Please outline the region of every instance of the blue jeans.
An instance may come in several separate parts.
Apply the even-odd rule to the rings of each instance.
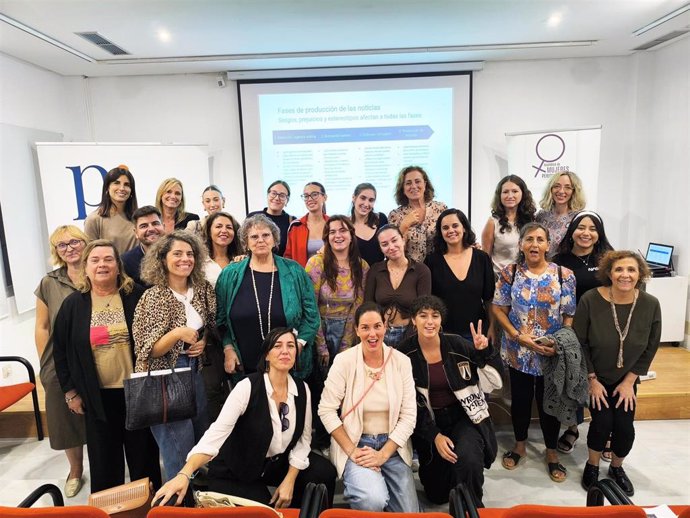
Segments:
[[[384,338],[384,342],[387,346],[395,348],[398,346],[405,336],[408,326],[406,325],[401,325],[399,326],[389,326],[386,331]]]
[[[352,509],[379,512],[383,511],[413,513],[420,512],[412,470],[396,452],[378,471],[359,466],[351,460],[347,461],[343,474],[344,488],[344,495]],[[379,451],[388,439],[388,434],[372,435],[363,434],[359,441],[358,447],[368,446]]]
[[[332,363],[335,356],[339,351],[342,341],[344,335],[347,318],[343,317],[338,318],[332,317],[322,318],[322,323],[326,345],[330,356],[330,363]]]
[[[193,373],[196,395],[197,414],[194,418],[188,419],[152,426],[151,431],[158,445],[163,462],[166,478],[168,480],[175,476],[184,466],[187,455],[209,426],[208,419],[206,397],[203,378],[197,371],[197,358],[189,358],[185,355],[180,355],[174,368],[191,367]]]

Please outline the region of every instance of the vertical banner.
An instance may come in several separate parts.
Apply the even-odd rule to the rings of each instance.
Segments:
[[[524,179],[538,205],[545,188],[551,177],[565,171],[575,172],[580,178],[583,184],[588,208],[596,210],[601,134],[601,125],[582,128],[558,130],[531,131],[506,133],[508,157],[509,172]]]

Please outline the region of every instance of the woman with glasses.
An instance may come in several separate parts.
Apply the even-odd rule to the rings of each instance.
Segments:
[[[292,329],[278,326],[269,332],[262,344],[256,372],[238,383],[228,398],[218,418],[190,452],[183,468],[156,493],[154,501],[162,497],[161,506],[176,495],[176,504],[181,504],[195,471],[210,461],[208,477],[209,490],[250,499],[277,508],[300,507],[305,487],[309,482],[325,484],[328,492],[329,508],[333,498],[336,474],[334,467],[323,457],[312,452],[310,446],[312,425],[311,397],[307,384],[291,376],[298,354],[297,338]],[[267,486],[277,487],[272,496]]]
[[[540,204],[542,210],[537,213],[535,220],[548,229],[551,238],[547,257],[549,261],[555,255],[571,221],[576,213],[585,208],[586,201],[581,181],[577,175],[571,170],[552,176],[545,189]]]
[[[84,222],[84,232],[90,240],[105,239],[112,241],[121,255],[137,246],[138,241],[132,229],[132,218],[134,211],[138,208],[134,178],[128,167],[124,165],[120,165],[110,170],[103,178],[102,196],[98,207],[95,211],[87,216]]]
[[[287,244],[284,257],[297,261],[302,267],[306,266],[307,261],[324,246],[323,231],[327,218],[325,204],[327,197],[324,186],[318,182],[311,182],[305,185],[302,196],[308,211],[306,215],[291,224],[287,237]]]
[[[290,188],[287,182],[281,180],[277,180],[270,184],[267,190],[267,206],[261,211],[256,211],[249,213],[248,217],[259,214],[263,214],[276,224],[280,231],[280,236],[278,250],[278,255],[283,256],[286,248],[288,231],[290,224],[297,218],[287,213],[284,209],[288,204],[290,197]]]
[[[65,496],[72,499],[82,487],[83,459],[83,446],[86,442],[84,422],[83,416],[70,412],[58,380],[53,359],[53,340],[52,334],[57,313],[66,297],[77,291],[82,260],[81,254],[89,238],[78,228],[71,225],[57,227],[49,238],[52,262],[59,268],[44,276],[35,292],[36,300],[35,342],[40,360],[40,378],[45,391],[45,402],[47,423],[50,431],[49,437],[51,449],[65,451],[70,467],[64,489]]]
[[[319,325],[319,313],[312,284],[304,269],[294,261],[278,256],[275,252],[279,234],[278,227],[264,215],[260,214],[245,219],[239,231],[240,240],[247,253],[247,257],[224,268],[215,284],[218,306],[217,327],[226,331],[222,338],[225,371],[239,380],[245,375],[255,372],[263,341],[273,327],[289,327],[297,330],[300,352],[294,377],[305,379],[312,371],[312,347]]]

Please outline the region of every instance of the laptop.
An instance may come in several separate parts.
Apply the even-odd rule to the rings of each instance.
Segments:
[[[670,276],[673,269],[672,254],[673,256],[674,246],[663,244],[650,242],[646,254],[645,259],[654,277],[661,277]]]

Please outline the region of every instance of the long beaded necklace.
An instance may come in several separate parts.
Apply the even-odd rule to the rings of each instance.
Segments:
[[[256,283],[253,269],[250,263],[250,268],[252,277],[252,281],[258,315],[261,338],[264,340],[266,335],[271,331],[271,310],[274,284],[275,268],[273,264],[272,264],[270,289],[267,312],[267,329],[265,334],[264,332],[261,311]]]
[[[625,328],[622,333],[621,331],[615,305],[612,288],[609,286],[609,291],[610,303],[614,321],[614,325],[619,337],[619,348],[616,368],[623,368],[623,353],[624,341],[628,334],[632,316],[638,299],[638,292],[635,290],[632,306],[630,310]]]

